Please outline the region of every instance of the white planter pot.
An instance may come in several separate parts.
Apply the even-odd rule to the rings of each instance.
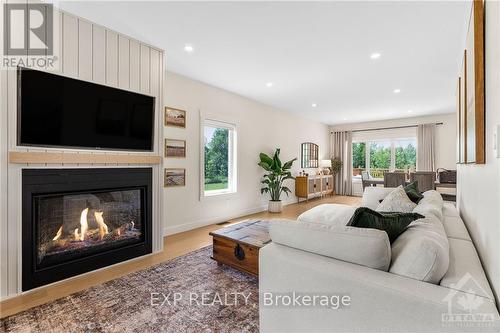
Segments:
[[[279,201],[269,201],[268,207],[268,211],[271,213],[280,213],[282,210],[282,202],[281,200]]]

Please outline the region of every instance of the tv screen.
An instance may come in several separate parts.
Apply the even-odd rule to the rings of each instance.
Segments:
[[[154,97],[83,81],[45,72],[22,68],[18,68],[18,144],[31,146],[64,147],[112,150],[134,150],[153,151],[154,121],[154,109],[155,101]]]

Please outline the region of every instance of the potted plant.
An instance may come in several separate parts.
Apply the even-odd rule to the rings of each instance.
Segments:
[[[331,160],[331,173],[333,176],[333,192],[335,195],[335,184],[336,176],[341,170],[343,163],[338,157],[332,157]]]
[[[291,168],[294,161],[298,159],[295,158],[283,164],[279,158],[280,150],[281,149],[277,148],[272,158],[264,153],[260,153],[260,161],[257,165],[261,166],[267,173],[264,175],[264,179],[260,182],[264,185],[261,189],[261,194],[265,193],[269,193],[271,197],[268,207],[269,212],[274,213],[278,213],[282,211],[282,203],[280,199],[281,195],[284,191],[288,196],[292,191],[287,187],[283,186],[283,182],[288,179],[294,179],[291,173]]]
[[[335,177],[340,171],[342,167],[343,163],[338,157],[332,157],[331,160],[331,171],[333,176]]]

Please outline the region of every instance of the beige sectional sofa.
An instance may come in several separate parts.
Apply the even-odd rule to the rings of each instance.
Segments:
[[[272,222],[270,229],[272,243],[261,249],[259,258],[260,326],[262,332],[500,332],[500,319],[493,294],[473,243],[466,228],[455,207],[449,203],[443,203],[430,192],[428,201],[417,209],[426,216],[423,220],[411,225],[393,244],[389,244],[391,264],[385,267],[379,257],[386,255],[384,249],[385,239],[375,229],[353,230],[345,226],[350,208],[333,205],[316,208],[300,217],[298,222]],[[445,268],[438,281],[425,282],[423,276],[403,270],[394,273],[395,259],[404,261],[405,270],[428,264],[433,253],[442,257],[432,263]],[[347,296],[351,301],[338,307],[313,304],[302,304],[300,299],[294,304],[287,304],[283,300],[293,297],[316,296],[326,295],[334,299]],[[389,193],[390,189],[376,188],[365,191],[363,205],[373,208]],[[427,251],[430,257],[425,259],[425,263],[413,263],[421,259],[414,251]],[[414,249],[409,250],[406,244],[413,244]],[[418,248],[418,244],[424,244],[422,250]],[[327,234],[318,234],[322,229]],[[403,240],[396,244],[403,235]],[[420,237],[421,242],[414,239]]]

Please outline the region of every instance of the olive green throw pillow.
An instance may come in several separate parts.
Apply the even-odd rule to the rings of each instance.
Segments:
[[[404,232],[409,224],[413,221],[425,217],[416,213],[381,212],[375,211],[366,207],[359,207],[355,212],[348,223],[347,226],[362,228],[371,228],[385,231],[388,235],[390,242],[394,242],[397,238],[400,235]]]
[[[405,186],[404,189],[407,195],[411,201],[418,204],[418,203],[424,196],[419,192],[418,187],[418,181],[415,181]]]

